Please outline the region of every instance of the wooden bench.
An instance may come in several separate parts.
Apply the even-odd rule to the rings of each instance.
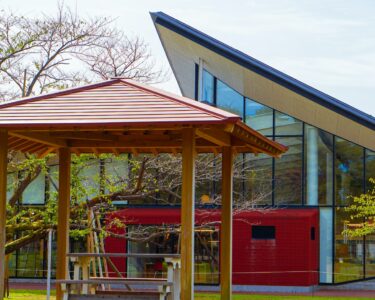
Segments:
[[[61,289],[64,295],[64,300],[79,299],[112,299],[118,299],[121,294],[123,299],[125,299],[127,295],[132,299],[157,299],[163,300],[168,299],[168,297],[171,293],[171,288],[173,287],[173,283],[167,281],[167,279],[159,278],[156,279],[152,278],[115,278],[98,277],[86,280],[57,280],[56,283],[61,285]],[[146,286],[153,287],[154,289],[138,291],[134,290],[128,291],[130,290],[103,291],[98,290],[97,287],[104,284],[122,284],[130,286]],[[81,293],[81,287],[84,285],[88,285],[88,293],[85,295]],[[81,295],[79,297],[74,295]]]

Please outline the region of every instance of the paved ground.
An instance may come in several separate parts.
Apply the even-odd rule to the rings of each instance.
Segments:
[[[311,293],[285,294],[286,295],[301,295],[328,296],[335,297],[339,296],[344,297],[364,297],[375,298],[375,281],[370,281],[362,282],[354,284],[350,284],[335,286],[319,287],[318,291],[310,292]],[[24,281],[10,282],[10,289],[34,289],[41,290],[46,289],[46,284],[38,282],[36,283]],[[283,293],[269,293],[276,295],[280,295]],[[257,294],[264,294],[262,293],[254,293]],[[365,286],[368,289],[364,289]],[[245,294],[250,294],[249,292]]]

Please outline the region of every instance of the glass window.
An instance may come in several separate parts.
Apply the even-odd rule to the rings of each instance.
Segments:
[[[216,186],[217,188],[217,182],[221,177],[221,163],[219,157],[212,154],[198,154],[196,160],[196,164],[195,187],[195,193],[196,203],[202,205],[213,204],[215,199],[217,195]]]
[[[219,80],[217,80],[217,107],[218,107],[233,113],[243,118],[244,108],[244,100],[243,96],[234,90],[224,83]]]
[[[275,134],[278,135],[302,135],[302,130],[303,126],[301,121],[295,118],[277,111],[275,111]]]
[[[335,245],[335,270],[334,283],[363,279],[363,237],[355,237],[351,238],[342,232],[352,225],[356,226],[358,222],[352,220],[347,212],[342,208],[336,208],[335,227],[335,234],[336,238]]]
[[[336,138],[336,157],[335,161],[336,179],[335,185],[336,193],[336,205],[345,205],[350,203],[350,196],[357,196],[363,193],[363,148],[346,140],[340,138]]]
[[[276,235],[276,230],[275,226],[262,226],[254,225],[250,228],[252,228],[252,239],[260,239],[264,240],[275,239]]]
[[[275,201],[276,205],[286,205],[293,204],[302,205],[302,138],[298,137],[286,137],[284,138],[277,138],[276,141],[284,145],[289,147],[288,151],[280,158],[275,160]]]
[[[43,261],[44,253],[43,255],[44,249],[44,240],[31,243],[23,247],[18,250],[17,261],[17,277],[25,277],[29,278],[36,277],[43,277]]]
[[[18,173],[17,172],[7,173],[7,200],[8,202],[13,195],[15,190],[15,188],[18,182],[17,177],[18,177]]]
[[[265,135],[273,135],[273,109],[270,108],[247,98],[245,100],[245,121],[247,125]]]
[[[332,256],[333,244],[333,213],[332,208],[320,208],[320,269],[320,283],[332,283],[333,260]]]
[[[272,159],[269,155],[263,154],[259,154],[256,156],[253,154],[245,154],[244,175],[244,190],[245,200],[250,201],[255,205],[272,205]]]
[[[122,189],[125,189],[128,185],[128,177],[129,171],[128,158],[128,154],[123,154],[125,155],[113,156],[109,157],[104,160],[104,178],[105,182],[104,185],[105,189],[104,193],[107,194],[116,192]],[[119,201],[115,200],[114,204],[127,204],[127,201],[123,201],[120,199],[117,200]]]
[[[205,70],[203,70],[202,79],[202,97],[201,102],[203,102],[209,104],[214,104],[214,76]]]
[[[371,234],[373,235],[368,235],[365,237],[365,241],[366,245],[365,244],[366,258],[366,264],[365,271],[366,269],[366,274],[365,274],[367,278],[371,277],[375,277],[375,234]]]
[[[372,186],[369,180],[371,178],[375,180],[375,152],[370,150],[366,149],[366,190],[365,188],[366,192]]]
[[[209,226],[195,230],[194,252],[195,260],[195,284],[219,284],[219,229],[213,226]],[[159,235],[152,240],[145,242],[128,241],[128,253],[178,253],[179,239],[178,234],[165,232],[165,234]],[[132,277],[151,278],[167,276],[167,267],[163,259],[141,258],[127,258],[127,276]],[[142,229],[147,229],[146,226],[131,225],[127,227],[130,232]],[[151,231],[159,230],[154,226],[150,227]],[[159,229],[165,231],[165,227]]]
[[[32,204],[44,204],[45,202],[45,175],[41,172],[27,187],[24,191],[22,197],[22,203],[27,205]]]
[[[77,200],[85,201],[89,200],[95,197],[99,194],[100,190],[100,163],[99,159],[91,159],[84,163],[84,164],[79,172],[79,179],[82,185],[82,189],[79,193],[78,197],[85,197]]]
[[[310,125],[305,125],[305,157],[306,175],[305,182],[306,186],[305,189],[306,205],[331,205],[333,200],[333,136],[326,132]]]

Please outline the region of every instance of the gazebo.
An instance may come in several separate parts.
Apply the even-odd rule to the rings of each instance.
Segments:
[[[274,157],[279,157],[288,149],[284,146],[268,139],[242,122],[240,117],[230,113],[199,102],[172,94],[127,79],[116,78],[99,83],[5,103],[0,105],[0,299],[3,299],[6,237],[5,231],[7,176],[7,150],[14,150],[42,157],[52,152],[59,153],[58,225],[57,232],[57,279],[66,279],[68,275],[68,266],[67,255],[69,242],[70,174],[71,153],[124,153],[182,153],[182,174],[181,235],[181,299],[193,299],[194,259],[194,159],[197,153],[222,153],[222,191],[221,272],[220,280],[222,299],[231,299],[232,250],[232,188],[233,156],[237,153],[265,153]],[[62,300],[62,293],[58,285],[57,290],[57,299]]]

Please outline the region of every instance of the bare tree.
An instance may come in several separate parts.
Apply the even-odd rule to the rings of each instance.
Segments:
[[[53,90],[66,88],[101,79],[119,76],[146,82],[157,82],[165,79],[164,73],[152,59],[148,45],[139,37],[130,38],[122,31],[113,27],[113,19],[105,17],[82,18],[79,14],[63,4],[59,4],[56,15],[43,15],[38,18],[27,18],[4,12],[0,19],[0,74],[1,78],[0,87],[1,95],[4,100],[41,94]]]
[[[162,69],[156,68],[156,62],[152,57],[151,53],[147,44],[140,37],[130,38],[120,31],[116,31],[112,36],[108,38],[102,43],[96,47],[92,47],[79,55],[80,59],[88,65],[90,71],[105,80],[114,77],[123,77],[131,79],[135,79],[142,82],[151,83],[157,83],[165,80],[167,76],[167,72]]]

